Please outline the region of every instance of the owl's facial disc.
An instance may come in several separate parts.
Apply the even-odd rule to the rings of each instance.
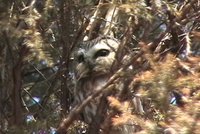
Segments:
[[[90,45],[92,44],[87,45],[79,50],[77,56],[76,54],[77,63],[78,61],[77,68],[76,68],[78,76],[83,77],[91,77],[89,76],[97,77],[97,76],[109,74],[111,72],[112,66],[115,60],[116,51],[117,51],[119,44],[120,43],[116,41],[111,39],[102,39],[94,44]]]

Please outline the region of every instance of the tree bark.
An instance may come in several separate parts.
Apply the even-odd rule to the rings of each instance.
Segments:
[[[16,65],[13,69],[13,81],[14,85],[12,94],[12,98],[13,112],[13,125],[20,126],[21,126],[23,122],[22,105],[21,101],[21,97],[20,93],[21,95],[22,81],[22,74],[21,76],[22,68],[22,61],[23,60],[19,59]]]

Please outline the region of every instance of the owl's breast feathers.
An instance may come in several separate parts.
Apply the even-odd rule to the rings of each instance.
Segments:
[[[93,94],[96,91],[102,89],[102,87],[106,84],[109,77],[104,75],[104,76],[96,78],[91,77],[83,78],[79,79],[77,83],[77,87],[75,92],[76,96],[75,97],[76,103],[80,104],[81,103],[89,96]],[[100,96],[91,101],[84,109],[83,111],[83,115],[84,119],[83,120],[88,123],[89,123],[93,120],[92,119],[96,114],[97,108],[99,104],[99,100],[101,96],[100,94]]]

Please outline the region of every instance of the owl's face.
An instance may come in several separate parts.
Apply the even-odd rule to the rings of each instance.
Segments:
[[[114,62],[117,49],[118,49],[119,43],[117,40],[109,38],[101,38],[101,39],[94,41],[91,42],[87,44],[83,44],[82,46],[83,47],[79,49],[75,57],[75,58],[77,61],[76,71],[77,73],[78,78],[82,78],[86,77],[103,75],[109,73],[113,63]]]

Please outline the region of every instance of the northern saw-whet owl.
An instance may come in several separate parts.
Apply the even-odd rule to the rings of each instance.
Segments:
[[[96,91],[101,90],[102,88],[113,74],[113,66],[116,66],[116,55],[118,51],[120,43],[117,39],[110,37],[103,36],[93,40],[84,42],[81,44],[80,48],[75,55],[75,58],[77,62],[76,67],[76,86],[74,95],[76,104],[80,104],[89,96]],[[98,106],[99,106],[102,95],[100,95],[94,99],[86,106],[85,107],[82,113],[83,117],[83,121],[89,124],[93,123],[93,119],[97,117],[96,114],[97,114]],[[112,128],[109,133],[110,134],[128,134],[133,133],[134,129],[135,128],[130,125],[123,125],[120,127],[116,128]],[[116,84],[114,85],[119,84],[115,87],[119,88],[120,83],[115,83]],[[104,118],[107,116],[100,116]],[[121,89],[117,89],[118,92]],[[105,115],[107,114],[105,113],[101,113]]]
[[[116,52],[118,50],[119,44],[118,40],[114,38],[108,37],[99,37],[99,38],[89,41],[83,42],[80,47],[80,48],[75,55],[75,58],[77,62],[76,69],[76,80],[75,97],[75,101],[78,105],[79,104],[94,92],[101,89],[106,83],[112,74],[111,72],[112,66],[115,60]],[[91,123],[92,119],[96,114],[96,111],[99,103],[99,99],[97,98],[96,98],[85,107],[83,111],[83,119],[87,124]]]

